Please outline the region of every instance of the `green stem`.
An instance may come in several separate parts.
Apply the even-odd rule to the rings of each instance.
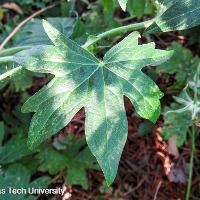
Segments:
[[[7,56],[12,55],[20,51],[29,49],[32,47],[30,46],[20,46],[16,47],[10,48],[3,50],[0,51],[0,56]]]
[[[186,196],[186,200],[189,200],[190,199],[190,195],[191,191],[192,183],[193,169],[194,161],[195,145],[195,125],[192,125],[192,138],[191,136],[192,143],[191,141],[192,146],[190,160],[189,174],[188,183]]]
[[[0,63],[3,64],[1,63],[6,63],[14,61],[13,56],[7,56],[3,57],[0,57]]]
[[[123,34],[127,32],[133,31],[140,30],[144,29],[151,25],[155,19],[152,19],[144,22],[136,23],[128,25],[123,26],[109,30],[98,35],[93,37],[89,38],[83,46],[85,48],[86,48],[91,45],[96,43],[100,40],[107,38],[109,38],[113,37],[117,35]]]

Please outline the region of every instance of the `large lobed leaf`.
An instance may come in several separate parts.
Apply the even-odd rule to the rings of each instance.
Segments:
[[[162,63],[171,57],[172,52],[159,50],[155,49],[154,43],[142,45],[138,45],[139,34],[135,32],[129,35],[106,53],[102,61],[98,59],[93,55],[68,38],[63,35],[48,23],[44,20],[44,27],[46,32],[54,45],[36,47],[29,51],[26,56],[20,53],[15,57],[16,61],[27,69],[36,72],[55,74],[55,78],[46,86],[29,99],[23,106],[23,112],[35,112],[30,126],[28,143],[31,148],[34,148],[46,139],[60,130],[68,124],[76,113],[84,106],[86,113],[86,120],[85,129],[86,139],[90,149],[99,163],[105,175],[108,184],[111,184],[115,178],[121,154],[127,138],[127,121],[124,106],[124,95],[128,97],[134,106],[137,113],[142,117],[155,122],[159,116],[160,112],[160,104],[159,99],[163,96],[159,89],[153,81],[140,70],[150,64],[154,65]]]
[[[146,33],[150,33],[165,32],[177,30],[183,30],[194,27],[200,25],[200,1],[198,0],[177,0],[179,1],[174,1],[174,3],[170,6],[168,8],[162,15],[157,18],[151,26],[147,28]]]

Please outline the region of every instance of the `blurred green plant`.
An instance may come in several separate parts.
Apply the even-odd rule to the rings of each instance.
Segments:
[[[200,64],[199,64],[192,80],[188,82],[188,86],[184,88],[180,95],[177,97],[178,96],[173,97],[177,104],[172,104],[171,108],[176,108],[178,104],[178,109],[172,110],[170,109],[166,109],[169,110],[165,113],[164,118],[164,125],[162,133],[163,133],[164,137],[168,138],[172,136],[173,135],[178,135],[177,141],[176,142],[178,146],[179,146],[183,145],[186,140],[186,137],[187,133],[191,133],[191,148],[192,148],[190,160],[190,166],[188,182],[188,186],[186,195],[186,199],[189,200],[190,198],[190,194],[192,185],[193,166],[194,162],[195,144],[195,138],[197,133],[196,129],[196,123],[198,123],[200,119],[200,100],[199,102],[200,96]]]
[[[173,56],[166,62],[160,65],[156,68],[157,72],[162,73],[170,74],[175,75],[175,82],[169,87],[168,88],[168,92],[173,92],[180,91],[187,83],[191,78],[193,78],[196,73],[197,68],[199,64],[199,60],[198,56],[194,57],[192,52],[188,49],[184,47],[180,44],[176,42],[173,42],[169,48],[168,46],[168,50],[173,50],[174,52]]]

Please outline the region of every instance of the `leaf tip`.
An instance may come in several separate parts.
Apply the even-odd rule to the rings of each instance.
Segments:
[[[107,186],[110,187],[114,181],[115,177],[109,176],[105,176]]]
[[[157,109],[154,113],[149,119],[151,122],[155,124],[157,121],[160,115],[160,104]]]
[[[33,145],[32,141],[29,139],[28,138],[27,145],[30,150],[34,150],[35,149],[35,145]]]
[[[42,20],[42,24],[44,25],[49,24],[47,20],[43,19]]]
[[[42,24],[45,31],[46,33],[47,31],[51,25],[50,24],[47,20],[43,19],[42,20]]]
[[[126,11],[126,4],[125,6],[121,6],[122,9],[125,13]]]
[[[21,110],[22,111],[20,112],[25,113],[31,112],[26,103],[26,102],[22,105]]]
[[[21,108],[21,112],[23,113],[27,113],[26,106],[23,105]]]
[[[37,150],[38,146],[39,146],[38,143],[33,140],[33,139],[29,137],[27,142],[27,146],[29,150],[34,151],[32,150]]]
[[[126,8],[127,2],[129,0],[118,0],[120,5],[120,6],[124,12],[126,12]]]

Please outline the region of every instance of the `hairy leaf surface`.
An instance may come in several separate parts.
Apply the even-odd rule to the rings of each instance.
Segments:
[[[160,104],[159,99],[163,96],[159,89],[153,81],[140,70],[150,64],[154,65],[159,64],[167,60],[172,54],[172,52],[156,50],[154,43],[142,45],[138,45],[139,34],[135,32],[131,34],[108,51],[105,55],[102,61],[98,59],[93,55],[68,38],[63,35],[48,23],[44,20],[44,27],[46,32],[54,45],[36,47],[30,50],[26,56],[18,54],[15,60],[27,69],[36,72],[55,74],[55,78],[46,86],[39,91],[26,102],[22,107],[23,112],[35,112],[30,126],[28,143],[31,148],[34,148],[49,137],[56,133],[68,124],[77,112],[84,107],[86,112],[86,117],[85,132],[88,145],[94,155],[98,161],[105,175],[108,184],[111,184],[115,178],[120,158],[127,136],[127,121],[124,106],[124,95],[130,99],[137,113],[142,117],[155,122],[159,116],[160,112]]]

